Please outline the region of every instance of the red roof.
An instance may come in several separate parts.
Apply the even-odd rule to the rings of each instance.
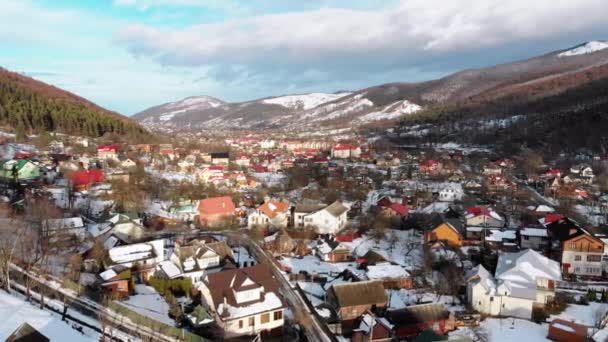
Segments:
[[[117,145],[101,145],[97,147],[98,152],[99,151],[109,151],[111,150],[116,152],[117,150],[118,152],[119,146]]]
[[[559,220],[563,218],[564,216],[560,214],[547,214],[545,217],[545,224],[549,224]]]
[[[556,175],[560,175],[561,173],[562,172],[558,169],[550,168],[552,169],[547,170],[546,174]]]
[[[484,207],[471,207],[466,209],[467,214],[472,214],[476,216],[484,214],[486,215],[490,215],[491,209]]]
[[[85,185],[102,182],[104,179],[104,174],[103,170],[83,170],[74,172],[71,176],[71,180],[74,186]]]
[[[235,210],[235,206],[233,202],[231,197],[227,196],[211,198],[204,199],[199,202],[199,213],[206,215],[228,215],[233,214]]]
[[[350,144],[337,144],[333,146],[333,150],[353,150],[359,148],[358,146]]]
[[[398,203],[392,203],[389,207],[400,215],[403,216],[407,215],[409,211],[409,209],[408,207]]]

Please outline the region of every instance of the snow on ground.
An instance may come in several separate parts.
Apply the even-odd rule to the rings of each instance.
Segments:
[[[360,121],[367,122],[371,121],[384,120],[388,120],[397,118],[401,116],[415,113],[421,110],[423,108],[418,105],[407,100],[406,100],[393,103],[387,106],[380,111],[370,113],[363,116],[358,119]]]
[[[284,107],[295,109],[302,109],[306,110],[311,109],[325,103],[336,100],[343,97],[352,94],[348,92],[341,93],[334,94],[328,93],[314,93],[298,95],[291,95],[272,98],[266,99],[261,102],[268,104],[275,104],[280,105]]]
[[[142,315],[171,326],[174,326],[174,321],[168,316],[169,306],[166,302],[163,297],[158,294],[155,289],[149,286],[141,284],[137,284],[135,287],[136,295],[130,296],[128,300],[124,301],[118,301],[116,302]]]
[[[323,262],[315,256],[308,255],[301,258],[283,257],[282,264],[291,269],[291,273],[296,274],[301,271],[305,271],[309,273],[326,274],[332,274],[336,275],[342,272],[349,267],[356,267],[356,263],[352,262],[353,263],[341,262],[335,263]]]
[[[602,313],[604,314],[608,312],[608,304],[594,302],[590,302],[589,305],[582,305],[572,304],[567,307],[564,311],[557,315],[552,315],[548,320],[552,320],[556,318],[560,318],[569,321],[574,321],[577,323],[583,324],[590,327],[595,325],[595,318],[594,316],[598,313]]]
[[[460,304],[460,301],[456,297],[444,295],[439,295],[421,290],[416,290],[400,289],[398,290],[387,290],[387,296],[390,298],[388,310],[396,310],[404,308],[411,305],[430,303],[442,303],[449,311],[459,311],[464,309],[464,306]]]
[[[351,244],[354,257],[363,257],[368,251],[372,250],[383,256],[386,260],[405,267],[408,271],[413,269],[422,259],[422,237],[413,230],[405,231],[386,229],[384,239],[377,241],[370,236],[366,235],[354,240]]]
[[[608,42],[602,41],[591,41],[584,44],[574,48],[558,54],[558,57],[567,57],[588,54],[593,53],[598,51],[603,50],[608,48]]]
[[[38,306],[33,305],[20,298],[8,294],[0,290],[0,317],[3,317],[0,323],[0,340],[4,340],[23,323],[28,323],[52,341],[99,341],[100,337],[98,333],[85,328],[83,334],[71,328],[71,324],[61,321],[61,316],[46,310],[40,310]]]
[[[534,341],[549,341],[546,337],[548,329],[548,324],[537,324],[526,320],[509,318],[503,319],[489,318],[479,323],[488,336],[488,342],[493,342]],[[449,333],[449,340],[458,339],[467,337],[476,340],[471,329],[467,327],[461,328]]]

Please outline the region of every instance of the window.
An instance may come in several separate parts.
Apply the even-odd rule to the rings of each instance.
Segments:
[[[264,324],[268,323],[270,321],[270,317],[269,313],[265,313],[261,315],[261,323]]]
[[[273,314],[273,320],[275,321],[280,320],[283,318],[283,314],[282,311],[275,311]]]
[[[238,323],[239,329],[243,328],[243,320],[239,320]]]
[[[575,255],[574,260],[577,261],[581,261],[581,256],[579,255]]]
[[[576,249],[577,248],[576,243],[571,243],[570,245],[570,249]]]
[[[249,321],[248,323],[250,327],[253,327],[255,324],[255,316],[251,316],[253,317],[249,317]]]
[[[527,240],[525,241],[529,240],[529,236],[524,236],[524,240]]]
[[[599,255],[587,255],[587,261],[592,262],[600,262],[601,260],[601,256]]]

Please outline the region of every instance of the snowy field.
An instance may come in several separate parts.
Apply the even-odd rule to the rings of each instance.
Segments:
[[[365,235],[362,237],[354,240],[351,244],[353,252],[353,256],[357,257],[361,257],[371,250],[383,256],[386,260],[405,267],[408,270],[414,269],[415,265],[419,265],[422,259],[422,237],[415,234],[414,230],[404,231],[386,229],[384,239],[377,241],[369,236]]]
[[[315,256],[308,255],[301,258],[284,257],[281,263],[291,269],[291,273],[296,274],[301,271],[305,271],[309,273],[326,274],[337,274],[343,271],[349,267],[355,268],[357,266],[355,262],[350,263],[344,262],[332,263],[324,262]]]
[[[157,293],[155,289],[147,285],[137,284],[135,287],[136,295],[130,296],[129,300],[116,302],[142,315],[171,326],[174,326],[174,321],[168,316],[169,306],[164,299]]]
[[[548,324],[537,324],[530,321],[510,318],[504,319],[489,318],[481,322],[480,326],[488,336],[488,342],[525,342],[549,341],[546,337],[548,330]],[[449,340],[467,337],[477,341],[473,332],[470,328],[460,328],[455,331],[449,333]]]
[[[570,321],[574,321],[581,324],[591,327],[595,325],[596,315],[602,313],[600,314],[604,314],[608,312],[608,304],[604,303],[591,302],[589,305],[581,305],[571,304],[562,312],[560,314],[551,316],[550,320],[557,318],[559,318]]]
[[[68,341],[72,342],[85,341],[99,341],[100,337],[98,333],[85,328],[83,334],[71,328],[71,324],[61,321],[61,316],[46,310],[40,310],[38,306],[33,305],[20,298],[8,294],[0,290],[0,317],[3,317],[0,323],[0,340],[4,341],[7,337],[23,323],[28,323],[52,341]]]

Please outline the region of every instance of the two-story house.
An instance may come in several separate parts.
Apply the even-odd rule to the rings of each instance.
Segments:
[[[555,298],[555,282],[561,280],[561,273],[559,263],[544,256],[533,250],[529,249],[516,253],[503,253],[499,257],[494,277],[480,264],[467,274],[467,296],[469,304],[476,310],[481,313],[494,316],[513,316],[528,319],[532,317],[533,307],[543,307]]]
[[[278,284],[271,271],[266,265],[259,264],[254,266],[206,274],[199,287],[203,301],[207,305],[214,316],[216,322],[224,331],[226,337],[231,337],[247,335],[255,335],[262,332],[282,329],[284,323],[283,312],[286,307],[278,290]]]
[[[261,205],[248,216],[248,228],[256,227],[269,228],[269,227],[278,228],[286,228],[289,221],[289,203],[280,201],[268,201]]]
[[[603,272],[602,259],[604,252],[604,242],[581,229],[578,233],[570,237],[562,242],[562,269],[564,273],[582,276],[588,276],[601,277]]]
[[[327,206],[321,204],[309,205],[300,205],[296,206],[294,216],[294,223],[297,228],[314,228],[318,234],[335,234],[346,226],[348,208],[344,206],[341,202],[337,201]]]

